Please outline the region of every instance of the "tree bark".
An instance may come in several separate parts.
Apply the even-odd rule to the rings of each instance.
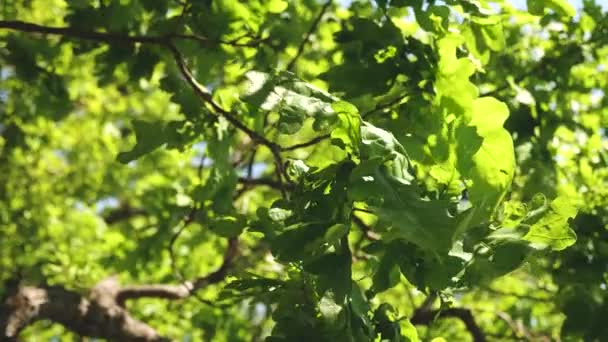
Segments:
[[[46,286],[42,287],[26,286],[19,287],[11,292],[0,306],[0,331],[2,340],[16,341],[19,334],[26,326],[36,321],[47,319],[61,324],[70,330],[84,336],[97,337],[115,341],[169,341],[169,339],[160,336],[153,328],[131,316],[116,300],[120,285],[115,277],[111,277],[102,281],[91,290],[87,297],[74,291],[66,289],[60,286]]]

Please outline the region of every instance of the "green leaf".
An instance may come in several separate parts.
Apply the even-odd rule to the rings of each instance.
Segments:
[[[332,143],[343,149],[350,154],[358,154],[359,145],[361,138],[361,128],[360,130],[361,120],[357,108],[348,102],[343,101],[339,101],[332,104],[333,109],[337,115],[339,122],[338,126],[331,132]]]
[[[217,136],[208,140],[207,145],[208,156],[212,159],[214,163],[209,176],[204,184],[194,188],[192,197],[200,203],[204,203],[209,200],[211,201],[211,208],[220,214],[228,214],[232,212],[233,208],[233,203],[232,199],[237,183],[237,175],[229,160],[232,140],[232,135],[220,128],[218,128]]]
[[[125,164],[153,151],[161,146],[166,142],[165,135],[165,123],[161,121],[151,122],[140,120],[133,120],[132,124],[134,129],[137,142],[135,146],[129,151],[118,153],[117,160],[122,163]]]
[[[351,306],[355,314],[361,317],[367,317],[367,314],[370,310],[370,306],[365,297],[363,292],[356,282],[353,281],[351,287],[352,285],[352,291],[350,296]]]
[[[398,184],[393,184],[392,188],[402,188],[396,191],[396,195],[402,200],[393,206],[385,206],[373,209],[382,220],[388,221],[392,225],[385,234],[389,238],[396,239],[400,238],[411,242],[427,250],[444,253],[450,250],[454,241],[458,227],[458,220],[449,214],[450,202],[443,200],[434,200],[430,201],[421,199],[415,190]]]
[[[478,44],[481,43],[485,45],[489,49],[493,51],[501,51],[505,45],[505,38],[504,38],[502,25],[500,17],[471,17],[471,25],[478,41]]]
[[[202,106],[199,98],[197,98],[193,91],[182,80],[177,73],[170,73],[161,79],[160,87],[171,95],[171,101],[179,105],[180,105],[181,111],[189,118],[194,118],[200,115],[202,110]]]
[[[465,41],[461,35],[450,34],[437,42],[437,48],[440,59],[439,61],[437,78],[435,84],[437,96],[442,106],[449,110],[449,113],[461,115],[471,111],[473,107],[473,101],[478,95],[477,87],[469,81],[469,77],[474,73],[475,68],[471,61],[467,58],[458,58],[456,52],[457,48]]]
[[[347,234],[349,230],[349,226],[345,224],[339,223],[329,227],[325,233],[323,238],[324,242],[328,244],[329,245],[334,245],[339,242],[342,237],[346,234]]]
[[[433,290],[442,290],[449,287],[454,284],[453,279],[464,267],[464,260],[450,255],[440,259],[436,257],[427,257],[423,265],[422,270],[424,285]]]
[[[401,322],[401,333],[404,338],[405,338],[405,342],[417,342],[420,340],[419,339],[416,328],[409,320],[405,320]]]
[[[318,276],[318,284],[320,292],[323,293],[327,291],[331,292],[334,299],[341,304],[345,303],[348,295],[352,292],[351,263],[350,253],[345,252],[343,249],[339,252],[333,252],[321,255],[315,259],[304,264],[304,268],[309,272]]]
[[[407,153],[403,147],[395,137],[389,132],[376,127],[369,123],[363,122],[361,129],[361,145],[360,143],[361,158],[371,160],[378,158],[383,161],[387,162],[389,170],[394,177],[405,184],[409,184],[414,178],[411,172],[411,167]]]
[[[489,62],[490,55],[490,51],[503,51],[505,44],[505,40],[502,23],[499,17],[481,17],[473,16],[471,18],[470,25],[465,28],[463,34],[466,41],[467,48],[472,55],[484,65]]]
[[[535,223],[531,226],[528,232],[523,238],[532,243],[534,247],[541,248],[547,246],[554,250],[562,250],[572,245],[576,242],[576,234],[570,226],[570,220],[576,215],[577,211],[576,207],[565,197],[559,197],[552,201],[546,213]]]
[[[293,212],[290,210],[288,210],[280,208],[270,208],[267,214],[270,218],[272,220],[276,222],[283,221],[293,215]]]
[[[283,0],[269,0],[267,4],[268,11],[272,13],[280,13],[286,10],[288,6],[288,2]]]
[[[544,8],[549,8],[553,10],[557,13],[563,16],[569,17],[573,17],[576,13],[575,7],[566,0],[527,0],[528,9],[531,14],[540,15],[544,15]]]
[[[509,114],[505,104],[493,98],[486,97],[475,100],[471,119],[467,126],[475,129],[462,129],[459,133],[459,143],[458,147],[459,161],[459,171],[473,183],[467,186],[469,193],[469,198],[475,208],[475,213],[472,222],[480,222],[489,218],[494,212],[511,184],[515,169],[515,157],[512,139],[510,135],[502,126]]]
[[[236,217],[232,216],[221,216],[223,217],[216,218],[210,223],[210,227],[213,232],[218,235],[223,237],[230,238],[238,236],[244,229],[246,225],[246,222],[244,218],[240,216]]]
[[[319,224],[301,223],[286,228],[283,232],[274,238],[272,242],[272,246],[273,254],[279,259],[287,262],[300,260],[310,256],[311,252],[314,252],[319,246],[318,241],[322,241],[322,237],[324,233],[323,225]]]
[[[354,201],[366,201],[381,220],[390,224],[386,232],[386,236],[392,239],[405,239],[425,249],[437,252],[447,252],[451,248],[453,240],[458,231],[458,218],[449,213],[449,209],[453,206],[449,200],[430,200],[422,198],[417,187],[411,184],[414,178],[410,172],[411,167],[405,150],[392,134],[365,122],[362,131],[362,142],[360,147],[362,162],[352,172],[350,178],[349,195]]]
[[[466,284],[482,284],[487,283],[496,278],[507,274],[520,267],[533,250],[523,241],[513,239],[517,234],[511,234],[504,238],[496,236],[488,239],[489,242],[496,245],[491,248],[484,248],[468,263],[465,271],[464,280]]]
[[[276,112],[280,114],[278,125],[279,131],[284,134],[294,134],[300,130],[305,119],[309,117],[314,118],[313,126],[315,130],[325,130],[334,124],[337,118],[331,104],[338,99],[325,92],[309,84],[299,80],[292,74],[288,72],[279,72],[276,76],[256,71],[251,71],[246,74],[248,81],[248,85],[242,100],[265,112]]]
[[[393,249],[388,249],[386,253],[381,258],[372,278],[373,285],[370,291],[372,295],[378,293],[382,292],[397,285],[400,279],[400,275],[399,266],[396,262],[399,256]]]
[[[421,27],[425,30],[429,32],[444,33],[448,30],[450,9],[446,6],[430,6],[426,11],[418,10],[415,11],[417,20]]]
[[[292,178],[297,179],[301,179],[309,172],[310,168],[301,160],[293,160],[288,163],[287,170],[287,174]]]
[[[332,292],[327,292],[321,299],[319,302],[319,310],[321,314],[326,321],[331,324],[335,324],[338,320],[340,314],[342,313],[343,307],[335,302],[331,293]]]
[[[391,305],[387,303],[383,303],[375,310],[373,319],[376,324],[376,331],[381,335],[382,341],[386,341],[397,342],[401,340],[401,334],[399,322],[397,322],[395,318],[396,314],[395,309]]]

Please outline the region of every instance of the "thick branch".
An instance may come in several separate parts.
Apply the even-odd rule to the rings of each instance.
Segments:
[[[15,340],[23,328],[36,321],[47,319],[60,324],[81,335],[119,341],[169,341],[162,337],[150,326],[133,318],[126,310],[124,304],[125,300],[147,297],[167,299],[182,299],[209,285],[221,282],[226,276],[238,252],[238,244],[236,239],[231,239],[220,267],[210,274],[179,285],[168,285],[158,284],[120,287],[116,278],[112,277],[102,281],[92,289],[87,297],[59,286],[41,287],[22,286],[8,296],[5,302],[0,304],[0,330],[2,339]]]
[[[417,325],[429,325],[434,321],[436,317],[442,318],[449,317],[458,318],[463,322],[473,338],[474,342],[485,342],[486,340],[484,333],[475,321],[474,317],[470,310],[462,308],[451,308],[443,310],[416,310],[416,311],[411,319],[411,323]]]
[[[162,337],[152,328],[146,324],[131,317],[127,311],[116,303],[114,299],[119,285],[114,277],[101,282],[92,289],[88,297],[83,296],[78,293],[59,286],[41,287],[24,286],[19,288],[13,294],[9,295],[4,303],[0,304],[0,330],[2,340],[16,341],[21,330],[33,322],[46,319],[61,324],[70,330],[84,336],[96,337],[116,341],[170,341]]]

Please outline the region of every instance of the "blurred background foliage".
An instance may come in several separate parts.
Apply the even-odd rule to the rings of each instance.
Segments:
[[[118,275],[122,284],[174,283],[209,273],[220,265],[228,238],[239,236],[239,254],[225,281],[178,302],[152,298],[128,302],[129,312],[175,341],[260,341],[272,334],[274,340],[430,340],[467,341],[474,335],[460,315],[421,319],[424,309],[466,308],[488,340],[597,341],[608,339],[608,314],[607,149],[608,17],[603,1],[413,0],[343,1],[227,0],[1,0],[0,5],[0,191],[0,282],[59,285],[84,293],[107,276]],[[119,37],[171,37],[197,81],[210,91],[214,102],[227,109],[250,130],[283,147],[279,166],[272,148],[234,125],[211,106],[205,105],[185,80],[171,51],[161,43],[127,41]],[[50,321],[39,321],[22,331],[23,340],[78,340],[74,332]],[[4,23],[18,21],[73,30],[58,35],[22,31]],[[92,31],[113,35],[100,40],[76,33]],[[273,101],[268,89],[284,96],[285,103]],[[318,138],[302,148],[286,148]]]

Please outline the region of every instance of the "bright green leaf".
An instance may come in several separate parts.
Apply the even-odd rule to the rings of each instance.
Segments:
[[[529,231],[523,238],[531,242],[536,246],[539,247],[549,246],[552,250],[562,250],[570,246],[576,242],[576,235],[570,226],[570,220],[576,215],[577,211],[576,207],[565,197],[559,197],[552,201],[547,213],[542,216],[538,221],[531,226]]]

